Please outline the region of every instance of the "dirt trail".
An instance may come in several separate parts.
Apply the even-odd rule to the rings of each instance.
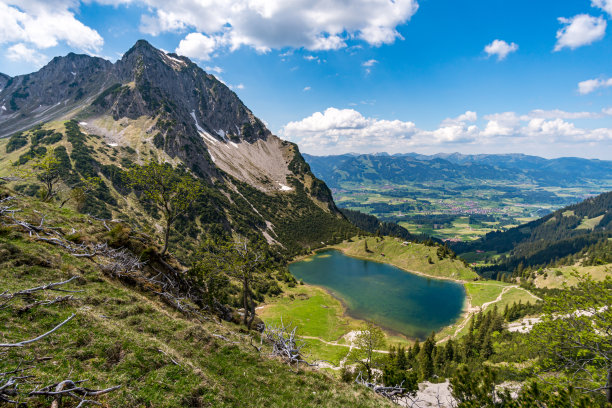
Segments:
[[[489,306],[502,300],[503,296],[507,292],[512,289],[516,289],[524,291],[528,293],[532,297],[537,300],[541,300],[541,298],[537,296],[525,289],[517,285],[509,285],[511,286],[504,285],[494,284],[482,282],[474,282],[474,284],[494,286],[501,287],[503,288],[499,295],[493,301],[486,302],[479,306],[471,306],[468,308],[466,317],[464,319],[457,327],[454,333],[438,341],[438,343],[449,340],[448,339],[457,337],[459,333],[463,330],[469,321],[472,316],[478,312],[486,310]],[[471,304],[471,297],[469,301],[470,306]]]
[[[354,343],[355,338],[358,333],[357,331],[352,331],[342,336],[342,337],[349,341],[350,344],[341,344],[336,341],[327,341],[322,339],[318,337],[310,336],[299,336],[300,338],[305,339],[317,340],[327,345],[348,348],[348,352],[340,362],[338,366],[334,366],[334,365],[328,362],[318,362],[319,367],[324,368],[329,368],[335,370],[339,370],[344,367],[349,356],[351,352],[354,348],[359,349]],[[390,352],[386,350],[372,350],[375,352],[384,354],[388,354]]]

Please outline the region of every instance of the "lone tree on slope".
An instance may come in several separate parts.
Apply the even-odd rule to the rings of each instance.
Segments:
[[[382,330],[370,322],[366,322],[360,329],[359,333],[356,335],[354,343],[356,347],[351,352],[349,359],[354,362],[362,366],[366,370],[368,382],[372,380],[372,369],[379,365],[380,361],[380,357],[377,351],[385,348],[386,343],[385,336]]]
[[[142,192],[146,198],[152,202],[163,214],[165,223],[164,228],[164,245],[161,255],[164,255],[167,250],[171,226],[179,216],[186,212],[193,203],[202,193],[202,187],[198,181],[186,173],[180,173],[167,163],[160,164],[154,161],[150,161],[149,163],[143,166],[136,166],[130,169],[127,173],[128,183],[134,188]]]

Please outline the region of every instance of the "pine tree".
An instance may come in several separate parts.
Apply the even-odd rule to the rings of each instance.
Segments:
[[[397,367],[403,370],[407,369],[408,362],[406,357],[405,348],[403,347],[398,347],[397,352],[397,356],[396,363]]]
[[[444,359],[448,362],[452,361],[455,357],[454,344],[452,339],[449,339],[446,343],[445,345],[443,355],[444,353]]]
[[[432,333],[426,340],[421,348],[420,352],[417,358],[419,367],[420,377],[421,380],[426,380],[430,378],[434,373],[434,369],[433,358],[432,354],[435,347],[435,333]]]

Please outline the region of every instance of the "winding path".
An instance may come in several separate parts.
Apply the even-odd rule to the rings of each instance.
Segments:
[[[462,322],[457,327],[454,333],[439,340],[437,343],[443,342],[448,340],[448,339],[457,337],[459,333],[463,330],[469,321],[472,316],[476,313],[486,310],[489,306],[502,300],[503,296],[507,292],[512,289],[516,289],[524,291],[528,293],[532,297],[537,300],[541,300],[541,298],[535,295],[529,291],[517,285],[502,285],[483,282],[474,282],[474,284],[481,285],[495,286],[503,288],[500,294],[493,301],[486,302],[479,306],[471,306],[471,298],[472,297],[468,296],[469,305],[466,316]]]

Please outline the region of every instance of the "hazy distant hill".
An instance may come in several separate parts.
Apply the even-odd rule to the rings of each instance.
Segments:
[[[566,187],[571,184],[584,184],[593,181],[612,180],[612,161],[576,158],[568,158],[548,159],[520,154],[467,155],[455,153],[430,155],[410,154],[386,155],[378,154],[322,156],[303,155],[316,175],[326,181],[330,186],[339,187],[342,182],[369,182],[403,184],[413,182],[448,180],[466,183],[487,180],[506,180],[513,183],[526,182],[541,185]]]

